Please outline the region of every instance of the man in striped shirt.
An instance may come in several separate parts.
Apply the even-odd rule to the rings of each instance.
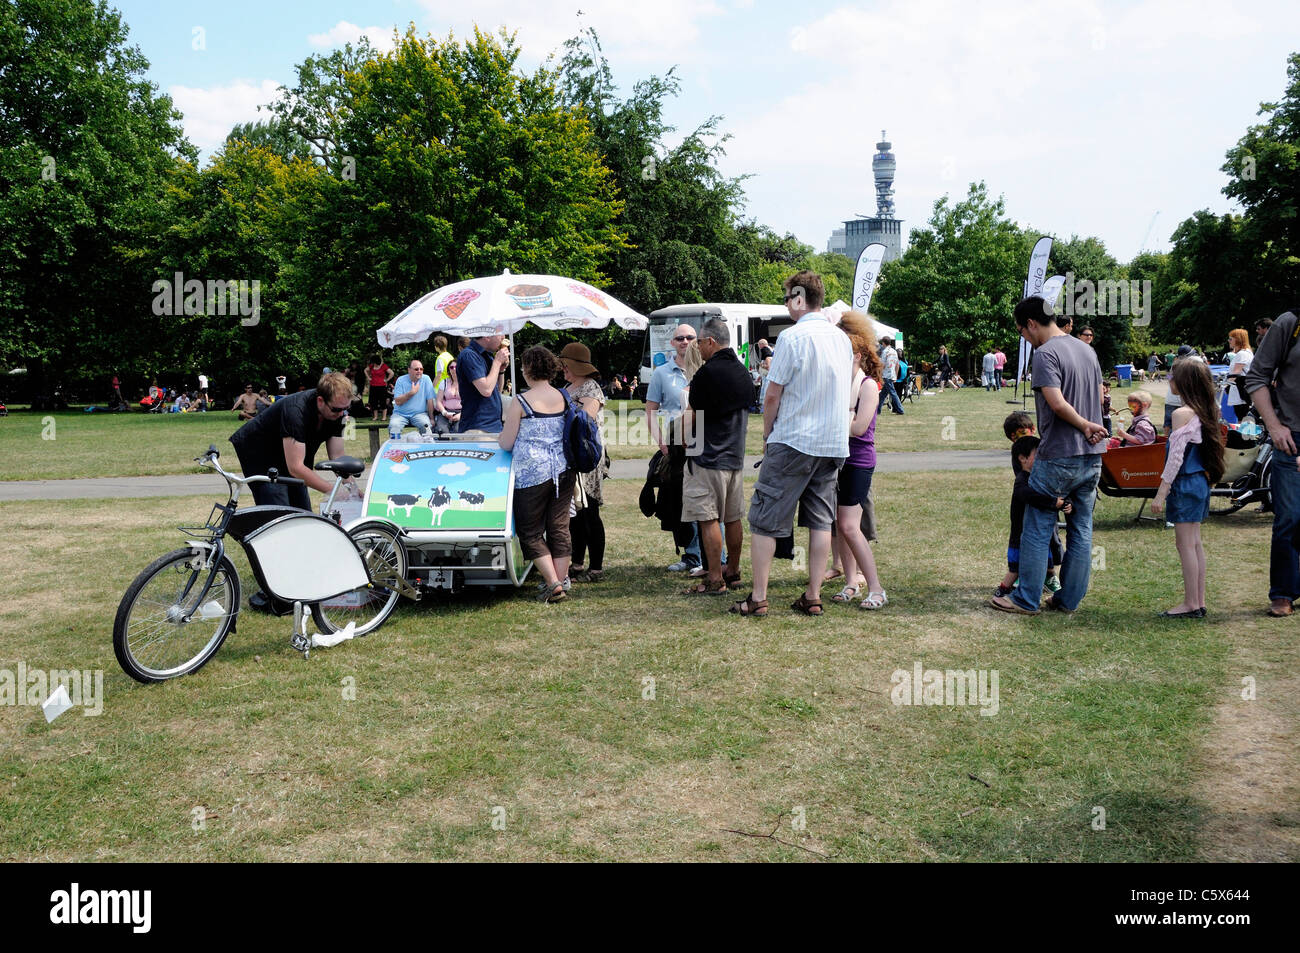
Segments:
[[[838,471],[848,453],[850,391],[852,380],[852,350],[848,337],[823,314],[824,288],[820,275],[805,270],[785,280],[785,305],[796,324],[780,333],[770,367],[763,406],[765,455],[749,508],[753,592],[732,608],[743,615],[766,615],[768,581],[777,539],[791,534],[797,505],[801,524],[809,529],[809,587],[792,608],[810,615],[822,614],[820,595],[836,508],[835,493]]]

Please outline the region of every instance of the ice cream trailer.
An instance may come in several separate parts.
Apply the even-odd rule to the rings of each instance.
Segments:
[[[390,439],[381,446],[370,470],[360,518],[386,520],[402,530],[408,561],[407,581],[424,589],[458,590],[468,586],[521,586],[533,563],[524,559],[513,528],[513,454],[498,447],[495,435],[452,435],[448,438],[411,436],[404,439]]]

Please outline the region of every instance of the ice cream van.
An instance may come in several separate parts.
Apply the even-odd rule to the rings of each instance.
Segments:
[[[731,346],[752,371],[756,369],[758,361],[756,342],[765,338],[773,347],[778,332],[794,323],[784,305],[725,303],[694,303],[670,306],[650,313],[646,348],[639,373],[640,385],[638,396],[642,396],[656,367],[672,359],[673,351],[671,340],[672,331],[682,323],[698,330],[708,318],[719,317],[727,323],[731,337]]]

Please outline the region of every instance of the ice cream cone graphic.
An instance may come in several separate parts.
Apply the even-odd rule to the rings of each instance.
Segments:
[[[478,291],[469,288],[465,288],[447,295],[434,308],[443,311],[447,318],[455,320],[464,312],[471,302],[481,296]]]

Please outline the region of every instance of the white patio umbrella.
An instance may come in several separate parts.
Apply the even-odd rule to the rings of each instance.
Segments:
[[[648,319],[606,293],[586,283],[561,276],[529,274],[514,275],[507,269],[500,275],[466,280],[438,288],[412,303],[377,332],[378,343],[385,348],[423,341],[437,332],[472,338],[507,333],[511,338],[511,386],[515,389],[513,333],[528,323],[550,330],[597,330],[607,327],[611,320],[626,330],[646,330]]]
[[[378,343],[385,348],[422,341],[437,332],[470,337],[511,334],[529,322],[549,330],[604,329],[611,320],[626,330],[645,330],[649,320],[606,293],[582,281],[551,275],[512,275],[508,269],[500,275],[462,281],[436,289],[410,305],[377,332]]]

